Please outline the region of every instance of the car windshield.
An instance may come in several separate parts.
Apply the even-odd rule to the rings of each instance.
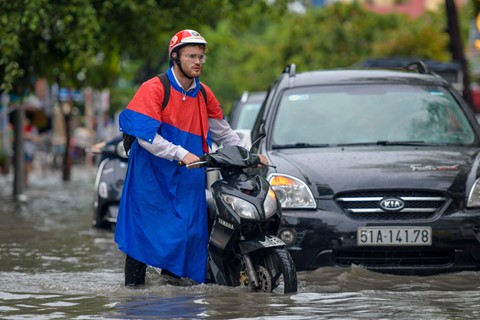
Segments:
[[[458,103],[447,89],[443,87],[395,84],[353,84],[349,85],[323,86],[295,88],[284,92],[277,112],[273,130],[273,147],[309,147],[333,145],[366,144],[432,144],[465,145],[472,144],[475,138],[474,131]]]

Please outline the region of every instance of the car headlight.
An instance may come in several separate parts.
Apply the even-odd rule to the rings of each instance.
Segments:
[[[251,203],[237,197],[226,194],[222,194],[222,197],[225,203],[241,217],[247,219],[258,219],[258,212],[255,206]]]
[[[271,174],[268,178],[269,182],[276,194],[281,204],[282,208],[286,209],[291,208],[316,208],[316,204],[313,195],[307,185],[302,181],[294,177],[286,175],[280,174]]]
[[[480,179],[477,179],[473,185],[470,191],[469,198],[468,196],[467,206],[468,208],[473,207],[480,207]]]

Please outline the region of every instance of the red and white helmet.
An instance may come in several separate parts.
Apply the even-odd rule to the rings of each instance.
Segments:
[[[197,31],[189,29],[185,29],[176,33],[171,39],[169,45],[169,57],[171,57],[172,52],[175,48],[188,44],[201,44],[206,45],[207,43],[206,41]]]

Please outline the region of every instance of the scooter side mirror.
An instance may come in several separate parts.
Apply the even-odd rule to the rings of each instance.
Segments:
[[[250,150],[252,150],[254,146],[260,142],[260,140],[261,140],[266,137],[266,134],[265,125],[266,124],[262,123],[259,128],[259,134],[257,138],[252,144],[250,148]]]
[[[120,141],[116,146],[116,150],[115,150],[118,156],[119,156],[126,159],[128,156],[125,150],[124,145],[122,141]]]
[[[115,144],[104,144],[104,145],[101,149],[101,153],[108,155],[111,155],[127,159],[128,157],[125,151],[125,149],[121,140],[120,142],[119,142]]]

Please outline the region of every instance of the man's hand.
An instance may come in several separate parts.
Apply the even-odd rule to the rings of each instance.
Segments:
[[[192,163],[199,162],[200,160],[201,159],[197,156],[191,153],[187,153],[187,154],[182,160],[182,162],[186,165],[188,165]],[[188,167],[189,169],[194,168],[198,168],[199,166],[200,165],[196,165],[194,166]]]
[[[260,157],[260,161],[261,165],[268,165],[268,159],[265,155],[261,154],[257,155]]]

